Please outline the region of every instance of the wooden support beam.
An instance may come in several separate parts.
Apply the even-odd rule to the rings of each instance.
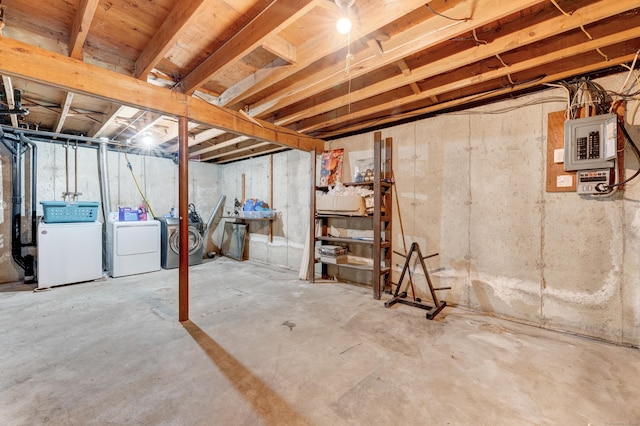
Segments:
[[[348,103],[353,104],[361,100],[396,89],[402,86],[456,69],[462,66],[475,62],[542,40],[588,23],[597,21],[626,11],[635,7],[635,0],[622,0],[615,2],[603,0],[579,9],[570,16],[559,15],[555,18],[523,28],[515,33],[511,33],[496,39],[491,43],[473,47],[411,70],[411,75],[390,78],[367,86],[361,89],[316,105],[312,108],[308,108],[302,115],[298,113],[291,117],[283,117],[277,121],[277,125],[286,125],[306,117],[312,117],[337,108]],[[252,107],[252,115],[259,115],[256,110]],[[297,94],[289,100],[298,99]],[[270,111],[274,109],[271,105],[266,111]],[[424,92],[418,96],[424,96]],[[391,55],[387,54],[385,58]]]
[[[189,234],[188,228],[189,224],[188,215],[188,193],[189,189],[188,182],[188,119],[185,117],[180,117],[178,122],[179,126],[179,153],[178,157],[179,165],[178,179],[179,193],[179,296],[179,321],[182,322],[189,320]]]
[[[400,59],[400,60],[396,62],[396,63],[405,77],[410,77],[411,75],[411,70],[408,65],[404,59]],[[412,81],[409,85],[411,88],[414,94],[418,94],[422,92],[421,91],[415,82]]]
[[[372,39],[368,39],[367,43],[370,49],[375,52],[375,54],[379,57],[383,57],[384,55],[384,51],[381,44],[378,40]]]
[[[236,111],[212,105],[198,99],[141,81],[137,79],[104,69],[15,40],[4,37],[0,46],[0,74],[28,79],[79,94],[83,94],[150,111],[177,117],[186,117],[193,121],[233,133],[271,142],[291,148],[309,151],[316,147],[324,147],[324,141],[260,120],[258,125],[252,123]]]
[[[216,151],[236,144],[251,139],[246,136],[239,136],[229,140],[207,147],[201,149],[196,151],[191,152],[189,155],[191,157],[199,155],[213,151]]]
[[[203,131],[195,135],[190,135],[188,145],[189,148],[202,143],[206,141],[219,136],[227,132],[223,130],[212,128]],[[178,149],[178,144],[174,145],[166,150],[166,152],[176,152]],[[176,135],[172,133],[167,136],[163,142],[167,142],[168,140],[173,139]],[[197,123],[189,122],[189,130],[191,130],[199,125]]]
[[[78,8],[71,31],[69,43],[69,56],[76,59],[82,59],[83,55],[83,47],[86,39],[98,5],[99,0],[80,0]]]
[[[72,102],[74,95],[72,92],[67,92],[65,100],[63,103],[58,121],[55,127],[54,133],[61,133],[65,121],[68,115]]]
[[[443,3],[439,2],[437,10],[446,10],[447,16],[459,19],[474,17],[466,21],[453,21],[437,15],[385,41],[379,40],[384,56],[373,55],[366,51],[356,55],[352,61],[352,69],[348,77],[353,79],[381,68],[418,52],[465,33],[478,26],[482,26],[536,4],[544,2],[541,0],[514,0],[507,2],[503,0],[485,0],[480,8],[472,11],[470,2],[463,1]],[[316,73],[311,74],[280,91],[270,94],[251,106],[250,111],[252,116],[261,117],[307,98],[312,94],[319,93],[345,82],[344,64],[336,64]],[[409,85],[408,81],[401,85]],[[430,4],[437,3],[433,0]]]
[[[14,109],[16,105],[15,103],[14,92],[12,81],[10,77],[2,75],[2,78],[4,91],[8,109]],[[17,115],[11,113],[10,118],[12,126],[16,128],[18,127]]]
[[[96,123],[93,127],[88,133],[89,136],[94,137],[100,137],[106,131],[107,127],[113,123],[119,115],[124,107],[116,104],[111,104],[108,109],[105,113],[103,121],[100,123]]]
[[[638,31],[636,27],[628,30],[575,45],[544,55],[534,57],[528,60],[489,71],[482,74],[444,84],[430,90],[426,90],[410,97],[398,98],[388,102],[375,104],[368,108],[358,110],[341,117],[342,120],[348,120],[373,114],[383,111],[397,108],[401,104],[425,99],[486,81],[505,76],[556,61],[564,59],[638,37]],[[320,118],[311,126],[303,124],[303,131],[308,132],[330,125],[333,119],[330,115],[326,115],[326,120]]]
[[[275,34],[270,36],[269,38],[262,43],[262,48],[291,64],[296,63],[296,47],[283,38]]]
[[[297,47],[297,62],[288,67],[267,67],[248,77],[227,89],[219,98],[219,105],[231,105],[242,99],[248,97],[268,88],[274,84],[304,69],[314,62],[342,49],[347,46],[347,38],[335,31],[328,40],[326,35],[315,37],[306,41],[301,45]],[[408,13],[425,5],[425,0],[404,0],[400,2],[391,2],[387,0],[358,0],[357,5],[360,17],[367,17],[352,29],[351,40],[355,41],[388,24]],[[446,10],[453,4],[460,4],[464,0],[431,0],[430,4],[438,4],[437,10]],[[327,6],[335,9],[335,4]],[[345,71],[343,63],[341,71]]]
[[[266,146],[265,148],[257,149],[249,153],[243,155],[237,156],[231,156],[215,162],[217,164],[225,164],[230,162],[237,161],[248,158],[253,157],[257,155],[264,155],[273,153],[285,150],[286,148],[279,146],[275,146],[272,144],[266,144],[272,147]]]
[[[168,17],[142,52],[136,61],[134,67],[134,76],[146,82],[147,76],[156,65],[183,34],[187,29],[191,27],[196,18],[201,14],[205,12],[208,5],[206,0],[179,0]]]
[[[469,102],[476,102],[493,98],[513,92],[517,90],[522,90],[532,87],[561,80],[579,75],[590,73],[604,68],[627,63],[633,61],[635,57],[635,53],[614,58],[609,58],[609,60],[578,67],[548,76],[534,82],[522,84],[517,87],[508,87],[500,90],[487,93],[481,95],[475,94],[417,110],[412,111],[405,115],[412,116],[427,114],[449,108],[452,108],[463,105]],[[347,127],[341,128],[339,134],[364,130],[370,127],[372,123],[366,121]],[[376,126],[396,121],[403,118],[405,114],[399,114],[386,118],[377,118],[373,120]],[[333,136],[337,134],[328,131],[326,137]]]
[[[227,156],[238,154],[248,151],[255,150],[262,147],[268,146],[272,146],[273,144],[266,142],[255,143],[255,141],[251,142],[247,142],[246,145],[233,148],[220,153],[215,154],[200,158],[200,161],[209,161]]]
[[[314,0],[289,0],[285,1],[275,1],[251,22],[237,33],[220,48],[214,52],[179,83],[183,93],[191,94],[215,75],[222,70],[225,65],[237,61],[261,45],[262,39],[271,34],[276,34],[281,30],[307,12],[309,7],[313,6]]]

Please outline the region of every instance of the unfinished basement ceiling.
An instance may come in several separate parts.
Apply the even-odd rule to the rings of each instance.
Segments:
[[[45,8],[40,0],[1,0],[3,33],[6,37],[196,98],[315,138],[331,138],[507,96],[598,71],[621,72],[640,49],[640,11],[637,0],[432,0],[357,0],[348,10],[353,26],[349,36],[338,33],[336,23],[342,12],[334,0],[48,0]],[[178,122],[176,118],[37,83],[14,73],[3,77],[5,109],[17,108],[12,91],[19,90],[22,107],[30,110],[28,115],[2,115],[2,124],[91,137],[105,137],[124,145],[139,146],[146,135],[153,140],[153,150],[170,156],[177,151]],[[222,163],[285,149],[289,147],[190,121],[190,158],[202,161]]]

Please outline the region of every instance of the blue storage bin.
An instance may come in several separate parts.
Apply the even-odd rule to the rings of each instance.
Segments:
[[[63,201],[41,201],[40,203],[43,207],[43,219],[45,223],[61,223],[84,222],[93,222],[97,220],[99,203],[86,201],[71,203]]]

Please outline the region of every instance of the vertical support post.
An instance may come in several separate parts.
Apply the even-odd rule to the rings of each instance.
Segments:
[[[377,300],[381,299],[381,288],[380,283],[382,270],[381,265],[381,218],[382,194],[381,181],[383,177],[381,172],[382,166],[381,150],[382,144],[382,136],[380,131],[374,132],[374,144],[373,148],[374,154],[374,201],[377,207],[374,209],[373,226],[373,251],[372,255],[373,261],[373,274],[372,279],[373,283],[373,298]]]
[[[309,246],[309,257],[308,274],[311,283],[315,283],[315,248],[316,226],[316,169],[317,153],[315,148],[310,153],[310,169],[311,173],[310,180],[310,222],[309,241],[306,242]]]
[[[270,169],[269,173],[270,179],[270,193],[269,208],[272,209],[274,208],[273,203],[274,203],[273,194],[273,180],[274,182],[273,173],[273,154],[270,154],[269,158],[270,160]],[[273,243],[273,220],[269,220],[269,243]]]
[[[189,265],[188,258],[189,237],[188,228],[188,119],[185,117],[179,117],[179,157],[179,172],[178,176],[179,196],[179,303],[179,321],[182,322],[189,320],[189,294],[188,269]]]

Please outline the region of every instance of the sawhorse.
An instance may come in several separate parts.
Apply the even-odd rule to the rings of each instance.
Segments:
[[[439,301],[435,292],[441,290],[451,289],[451,287],[446,287],[434,288],[431,281],[428,271],[425,264],[425,259],[439,255],[437,253],[427,256],[423,256],[418,243],[413,242],[409,251],[406,255],[406,260],[395,291],[393,298],[385,302],[385,307],[390,307],[395,304],[399,303],[427,310],[426,317],[430,321],[446,306],[446,301]],[[419,260],[427,281],[434,306],[423,303],[420,299],[415,299],[415,292],[413,295],[413,300],[407,299],[407,291],[400,292],[405,274],[409,271],[409,279],[412,284],[412,276],[409,268],[411,257],[415,252]]]

